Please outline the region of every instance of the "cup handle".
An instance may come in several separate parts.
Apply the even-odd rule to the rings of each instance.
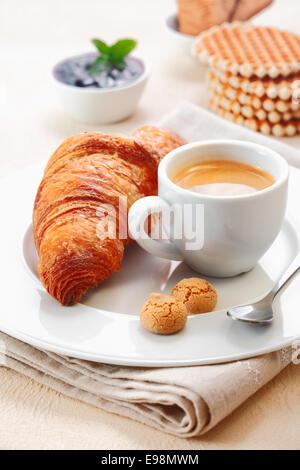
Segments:
[[[150,197],[145,197],[138,200],[131,206],[128,216],[128,223],[130,236],[145,250],[150,253],[165,259],[182,261],[183,257],[179,251],[172,242],[167,243],[151,239],[144,229],[146,219],[150,214],[157,213],[163,214],[165,212],[170,210],[169,204],[161,198],[157,196],[148,196]]]

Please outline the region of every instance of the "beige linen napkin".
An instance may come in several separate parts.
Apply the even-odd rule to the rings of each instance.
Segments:
[[[208,431],[281,371],[291,361],[291,353],[288,349],[251,359],[221,365],[174,368],[143,368],[114,366],[78,360],[39,350],[0,332],[0,363],[64,394],[101,408],[136,420],[180,437],[192,437]]]
[[[229,414],[289,364],[291,360],[291,350],[287,349],[259,357],[227,364],[176,368],[143,368],[114,366],[78,360],[37,349],[0,332],[0,363],[60,392],[106,410],[131,418],[177,436],[184,437],[196,436],[209,430]],[[190,141],[212,138],[235,138],[263,143],[277,150],[291,162],[300,162],[299,153],[287,145],[252,132],[223,120],[204,110],[183,101],[171,114],[164,118],[161,124],[177,131]]]

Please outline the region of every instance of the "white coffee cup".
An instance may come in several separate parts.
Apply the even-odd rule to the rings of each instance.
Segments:
[[[159,257],[176,260],[183,260],[194,270],[205,275],[219,277],[231,277],[250,270],[268,249],[280,231],[286,208],[289,170],[287,162],[276,152],[266,147],[254,143],[230,140],[212,140],[188,144],[171,151],[161,162],[158,169],[158,196],[145,197],[135,202],[130,209],[128,221],[130,234],[145,250]],[[178,170],[204,160],[230,160],[248,164],[266,171],[275,179],[274,184],[262,190],[244,195],[226,196],[215,196],[197,193],[177,185],[170,180]],[[170,236],[170,243],[151,239],[144,230],[146,218],[153,212],[160,212],[164,225],[166,219],[170,221],[167,229]],[[171,209],[174,213],[173,218],[169,217]]]

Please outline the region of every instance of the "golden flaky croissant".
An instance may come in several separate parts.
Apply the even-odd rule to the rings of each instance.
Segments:
[[[137,199],[157,193],[157,167],[160,159],[169,151],[185,143],[184,139],[167,130],[150,127],[144,127],[137,131],[133,137],[96,133],[83,133],[66,139],[49,160],[36,195],[33,216],[33,230],[35,243],[39,257],[38,271],[41,281],[49,293],[64,305],[71,305],[80,301],[81,296],[120,269],[125,247],[131,242],[128,234],[124,232],[124,225],[127,230],[127,214],[130,207]],[[122,227],[122,237],[119,235]],[[107,230],[109,224],[109,237]]]

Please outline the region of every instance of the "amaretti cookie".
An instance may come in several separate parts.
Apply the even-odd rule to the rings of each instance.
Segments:
[[[140,319],[144,328],[153,333],[164,335],[167,335],[175,333],[179,331],[185,326],[187,319],[187,312],[186,307],[180,299],[174,297],[156,293],[150,294],[150,298],[143,306],[140,313]]]
[[[217,293],[212,284],[205,280],[200,278],[187,278],[182,280],[174,286],[172,292],[172,296],[176,297],[180,301],[184,304],[189,314],[206,313],[212,311],[215,307],[217,303]]]

